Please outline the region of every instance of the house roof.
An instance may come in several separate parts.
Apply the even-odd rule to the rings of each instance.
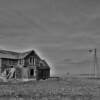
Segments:
[[[24,52],[20,53],[22,52],[16,52],[4,50],[0,50],[0,58],[4,58],[17,59],[23,58],[27,56],[27,55],[33,51],[34,52],[36,51],[32,50]]]
[[[24,58],[25,57],[32,52],[36,52],[32,50],[24,52],[18,54],[18,58],[21,59],[19,58]]]
[[[50,68],[46,61],[45,60],[41,60],[40,62],[40,66],[38,66],[38,69],[50,69]]]

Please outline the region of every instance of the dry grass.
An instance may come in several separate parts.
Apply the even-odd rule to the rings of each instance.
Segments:
[[[0,85],[0,100],[99,100],[100,96],[100,88],[99,81],[97,84],[97,80],[82,79],[74,78],[67,78],[63,79],[51,79],[43,81],[42,80],[37,82],[36,81],[32,81],[23,83],[5,83],[1,82]]]

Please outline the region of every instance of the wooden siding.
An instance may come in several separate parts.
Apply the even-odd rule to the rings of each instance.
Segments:
[[[32,66],[39,65],[40,59],[40,58],[33,53],[31,53],[23,60],[25,60],[25,64],[24,65],[28,66]],[[31,61],[30,62],[30,60],[31,60]]]
[[[22,68],[18,68],[17,66],[16,70],[15,74],[16,72],[15,76],[16,74],[16,79],[21,79],[22,77]]]
[[[1,64],[1,72],[2,72],[7,68],[11,67],[12,66],[17,66],[17,63],[18,61],[14,59],[2,58],[1,61],[2,61]]]
[[[35,77],[39,80],[42,79],[46,79],[50,77],[50,70],[48,69],[38,69],[37,72],[37,77]]]
[[[32,52],[24,58],[20,59],[22,58],[18,59],[16,59],[4,58],[0,59],[1,70],[0,71],[3,72],[6,68],[10,68],[12,66],[16,68],[16,73],[15,71],[16,75],[16,78],[20,79],[21,78],[26,78],[24,79],[30,78],[34,78],[38,80],[42,79],[46,79],[50,77],[50,68],[46,62],[45,62],[38,57],[34,52]],[[33,70],[33,74],[35,75],[31,75],[31,70]],[[41,65],[40,63],[41,61]]]
[[[22,78],[24,79],[28,79],[28,70],[30,69],[26,68],[22,68]]]

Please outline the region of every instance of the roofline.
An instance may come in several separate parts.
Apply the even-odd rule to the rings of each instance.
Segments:
[[[9,59],[20,60],[15,58],[10,58],[6,57],[6,58],[5,57],[1,57],[0,59],[5,59]]]
[[[26,56],[29,55],[31,52],[34,52],[34,54],[36,54],[38,58],[41,59],[41,57],[38,55],[38,53],[36,52],[36,50],[33,49],[27,50],[27,51],[26,50],[22,52],[15,52],[15,51],[10,51],[10,50],[2,50],[0,51],[1,54],[10,54],[13,55],[14,57],[3,57],[1,56],[1,60],[2,58],[5,58],[5,59],[22,59],[25,58]],[[24,53],[27,53],[24,55]],[[22,53],[22,56],[21,56]],[[14,58],[15,57],[15,58]]]

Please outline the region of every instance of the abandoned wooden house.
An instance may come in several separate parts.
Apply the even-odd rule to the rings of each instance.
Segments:
[[[0,71],[1,75],[5,75],[7,79],[13,78],[16,79],[34,79],[38,80],[42,79],[46,79],[50,77],[50,68],[46,61],[41,59],[34,50],[32,50],[25,52],[21,53],[9,51],[4,50],[0,50]]]

